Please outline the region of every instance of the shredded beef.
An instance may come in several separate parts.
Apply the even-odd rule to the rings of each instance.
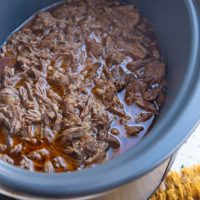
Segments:
[[[130,148],[135,141],[144,136],[155,116],[164,102],[165,92],[165,65],[161,58],[156,37],[148,21],[141,16],[135,5],[123,4],[113,0],[105,0],[97,1],[93,0],[79,1],[73,0],[45,11],[39,11],[32,20],[18,31],[11,35],[7,42],[2,46],[0,54],[0,70],[1,74],[0,89],[0,159],[9,163],[25,169],[50,173],[56,172],[71,171],[94,165],[113,158],[123,152],[123,147]]]

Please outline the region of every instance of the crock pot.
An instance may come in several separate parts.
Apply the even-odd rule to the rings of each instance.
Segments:
[[[13,194],[28,196],[46,198],[75,198],[95,195],[123,185],[130,182],[135,182],[160,165],[165,161],[177,150],[190,134],[198,121],[200,113],[199,101],[200,97],[200,37],[199,33],[200,19],[200,0],[133,0],[127,2],[136,4],[143,15],[147,17],[151,22],[159,38],[162,54],[167,64],[167,80],[168,84],[167,97],[161,112],[154,126],[141,142],[122,155],[106,163],[93,168],[86,169],[72,173],[49,174],[30,172],[10,165],[0,161],[0,182],[1,192],[13,196]],[[56,0],[18,0],[16,1],[10,0],[0,1],[0,6],[1,10],[0,15],[0,42],[2,45],[10,33],[14,30],[36,11],[57,2]],[[144,190],[145,184],[142,184],[140,190]],[[148,182],[146,184],[152,184]]]

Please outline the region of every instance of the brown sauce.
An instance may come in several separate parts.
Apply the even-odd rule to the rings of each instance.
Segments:
[[[149,130],[158,114],[165,97],[165,65],[162,61],[160,56],[156,38],[152,29],[147,20],[139,14],[139,10],[132,5],[121,4],[115,1],[70,1],[49,10],[40,12],[26,25],[11,36],[3,47],[0,56],[0,66],[4,68],[2,76],[0,92],[0,159],[28,170],[44,172],[66,172],[73,171],[105,162],[125,152],[141,140]]]

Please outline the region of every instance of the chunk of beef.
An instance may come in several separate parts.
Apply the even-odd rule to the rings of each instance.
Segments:
[[[127,75],[124,71],[120,66],[118,66],[114,67],[111,71],[112,77],[113,77],[113,81],[118,92],[122,91],[124,89],[128,82],[129,77]]]
[[[135,71],[142,67],[145,67],[146,64],[154,60],[155,59],[149,58],[151,59],[147,58],[149,59],[138,59],[133,61],[129,63],[128,63],[127,67],[131,72],[135,73]]]
[[[40,122],[42,120],[42,116],[40,112],[38,110],[34,110],[31,109],[27,110],[27,111],[24,116],[28,121],[35,122]]]
[[[34,81],[38,81],[40,79],[41,73],[38,69],[32,68],[31,69],[27,71],[27,75]]]
[[[122,50],[118,50],[120,49],[116,47],[115,40],[114,42],[110,36],[109,35],[106,39],[106,43],[105,50],[109,57],[110,61],[110,63],[115,64],[120,64],[123,60],[126,57],[124,52]]]
[[[85,154],[84,156],[82,151],[80,151],[80,149],[75,147],[67,146],[67,147],[63,149],[63,152],[67,155],[71,157],[73,161],[79,164],[79,165],[83,163],[84,158]]]
[[[94,40],[88,40],[86,43],[87,47],[87,51],[89,52],[96,57],[98,57],[102,55],[103,53],[103,47],[101,43],[98,43]]]
[[[53,111],[57,113],[59,109],[57,104],[53,102],[47,97],[45,87],[40,87],[37,85],[36,84],[36,89],[34,91],[35,96],[39,98],[42,102],[39,103],[44,106],[46,105],[48,107],[50,106],[51,107]],[[46,108],[45,109],[46,111]]]
[[[102,64],[98,62],[93,64],[91,63],[85,67],[83,71],[81,72],[84,76],[84,81],[86,84],[92,80],[90,79],[93,79],[98,73],[98,69],[99,69],[101,65]]]
[[[98,143],[94,138],[90,137],[85,141],[85,148],[89,155],[90,154],[91,155],[96,153],[98,149]]]
[[[126,133],[128,136],[136,136],[143,130],[145,129],[141,126],[131,126],[125,125]]]
[[[89,115],[90,114],[92,109],[92,105],[94,102],[94,98],[93,98],[90,96],[87,103],[84,108],[83,108],[81,113],[80,116],[82,119]]]
[[[63,119],[62,120],[62,115],[58,113],[57,112],[57,116],[54,124],[52,129],[54,133],[57,133],[61,131]]]
[[[78,57],[74,52],[75,51],[71,50],[67,53],[66,52],[60,55],[55,61],[54,66],[54,70],[63,70],[65,72],[69,71],[71,67],[73,72],[75,70],[77,69],[78,61],[79,58]],[[70,48],[72,47],[67,47]]]
[[[144,122],[151,118],[153,115],[153,113],[149,112],[142,112],[138,114],[135,121],[138,123],[140,122]]]
[[[60,86],[64,87],[68,85],[69,84],[69,80],[67,76],[57,71],[52,75],[52,76],[48,78],[50,82],[57,84]]]
[[[104,105],[108,106],[112,104],[113,100],[114,97],[116,93],[116,89],[113,83],[111,82],[113,81],[108,80],[108,81],[97,78],[96,77],[95,82],[96,86],[94,87],[92,91],[94,95],[95,95],[101,99],[103,101]]]
[[[25,82],[25,88],[26,86],[28,96],[31,101],[35,100],[34,99],[34,96],[32,87],[30,83],[29,82]]]
[[[8,87],[6,88],[2,88],[4,89],[0,90],[0,103],[5,104],[16,104],[20,102],[19,95],[18,91],[14,88]]]
[[[135,104],[144,109],[147,111],[149,111],[156,114],[158,113],[158,111],[155,105],[155,104],[152,103],[141,99],[140,100],[136,100],[135,103]]]
[[[22,100],[22,102],[27,109],[32,108],[33,110],[34,106],[34,102],[30,101],[28,97],[28,93],[26,89],[24,87],[20,87],[19,90],[19,94]]]
[[[0,124],[4,126],[5,128],[9,130],[10,126],[10,122],[8,118],[2,113],[0,113]]]
[[[110,146],[114,149],[118,149],[120,147],[120,143],[118,139],[117,139],[112,135],[109,134],[106,139]]]
[[[153,83],[157,83],[164,79],[165,73],[165,64],[161,61],[157,60],[153,60],[148,63],[143,67],[142,67],[137,70],[136,69],[136,73],[140,79],[142,79],[147,82],[152,84]]]
[[[127,50],[127,51],[133,58],[138,59],[144,59],[147,55],[147,50],[143,45],[138,42],[130,43],[126,42],[125,44],[125,42],[121,44],[125,50],[126,48]]]
[[[93,106],[92,110],[91,117],[92,126],[96,128],[100,131],[100,130],[104,130],[105,132],[109,132],[108,131],[110,127],[110,123],[107,110],[105,108],[100,102],[96,101]]]
[[[13,136],[18,134],[22,127],[22,120],[23,110],[18,106],[13,105],[15,104],[10,104],[9,106],[5,106],[3,109],[1,114],[0,115],[0,121],[5,129],[6,129],[6,134],[8,134]]]
[[[38,32],[42,32],[47,29],[52,29],[56,27],[56,19],[52,16],[50,12],[39,12],[31,28],[32,28],[33,31]]]
[[[3,69],[7,66],[7,68],[11,69],[15,69],[13,68],[16,64],[16,57],[15,59],[14,55],[10,56],[8,56],[1,58],[0,59],[0,68]]]
[[[127,86],[125,96],[125,100],[128,105],[130,105],[136,101],[140,101],[143,100],[142,93],[142,92],[146,91],[147,87],[147,84],[141,80],[136,79],[134,80]]]
[[[63,137],[67,140],[69,140],[78,139],[82,137],[87,133],[88,129],[88,127],[71,127],[73,128],[66,129],[63,131],[61,131],[63,132],[56,137],[58,138]]]
[[[60,103],[62,100],[62,98],[56,93],[51,89],[50,88],[47,92],[47,94],[51,100],[52,99],[54,101],[56,101]]]
[[[6,66],[2,69],[3,73],[2,71],[2,76],[1,80],[3,88],[4,87],[15,87],[18,82],[21,78],[19,75],[20,74],[15,75],[14,70],[16,68]]]
[[[105,158],[106,156],[105,150],[100,150],[93,156],[88,158],[85,162],[87,164],[91,164],[95,162],[99,161]]]
[[[115,135],[119,135],[120,133],[120,132],[117,128],[113,128],[110,130],[111,134]]]
[[[123,109],[122,110],[119,106],[115,107],[117,106],[113,107],[108,107],[108,111],[112,113],[121,117],[125,117],[126,115],[126,114]]]
[[[85,163],[88,164],[94,163],[95,162],[100,161],[106,157],[106,152],[109,147],[108,143],[106,142],[99,142],[98,145],[97,152],[92,156],[87,159],[86,159]]]

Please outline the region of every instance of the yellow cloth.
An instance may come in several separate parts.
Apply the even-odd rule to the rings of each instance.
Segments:
[[[184,168],[179,172],[170,172],[155,193],[150,199],[151,200],[200,200],[200,165],[198,165],[188,168]]]

